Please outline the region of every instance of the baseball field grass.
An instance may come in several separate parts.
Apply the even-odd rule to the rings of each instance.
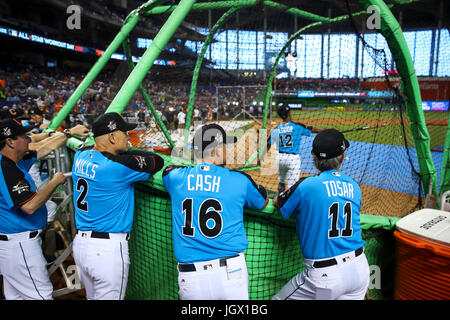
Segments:
[[[293,121],[322,129],[329,128],[335,128],[344,132],[347,140],[378,145],[377,150],[387,150],[391,153],[399,149],[392,149],[391,146],[404,146],[406,141],[408,147],[415,147],[411,132],[411,126],[409,118],[405,110],[402,120],[398,112],[386,111],[364,111],[358,110],[344,111],[322,109],[324,110],[292,110]],[[408,164],[398,167],[399,159],[393,163],[389,160],[385,163],[383,159],[372,159],[384,163],[373,175],[383,175],[396,170],[396,180],[392,177],[387,181],[398,181],[391,186],[384,186],[387,182],[380,181],[361,185],[365,200],[361,209],[363,213],[374,215],[401,217],[407,214],[416,208],[418,201],[416,185],[410,186],[414,192],[396,190],[395,186],[402,185],[412,174]],[[424,112],[427,129],[430,139],[430,148],[438,148],[444,146],[448,122],[449,112]],[[263,185],[275,194],[278,182],[278,176],[275,172],[271,174],[262,174],[262,167],[266,166],[261,162],[261,170],[257,167],[247,172],[258,183]],[[247,129],[260,129],[262,120],[240,126],[235,123],[235,128],[240,127],[237,150],[238,154],[245,155],[246,160],[250,155],[248,149],[249,140],[243,139],[247,134]],[[274,112],[267,123],[267,128],[274,129],[282,120]],[[382,203],[386,201],[391,203],[389,209],[380,207],[380,198]],[[397,174],[399,169],[404,170],[405,178]],[[267,152],[267,160],[274,156],[273,152]],[[307,166],[308,157],[304,157],[304,165]],[[358,164],[352,162],[351,167],[357,168]],[[305,171],[302,175],[309,176],[310,172]],[[390,165],[397,169],[385,168]],[[369,174],[365,173],[366,181]],[[228,134],[234,134],[230,130]],[[353,156],[353,160],[358,159]]]
[[[361,111],[357,110],[353,111],[319,110],[296,110],[292,112],[292,118],[296,121],[309,125],[316,126],[322,128],[335,128],[341,131],[346,131],[345,135],[347,139],[355,141],[394,145],[404,145],[404,133],[409,146],[414,146],[409,118],[405,110],[403,114],[404,131],[401,125],[401,120],[399,112],[383,111]],[[435,148],[445,145],[445,138],[448,124],[449,112],[427,111],[424,114],[428,132],[430,137],[430,147]],[[274,120],[279,119],[275,112],[272,116]],[[369,128],[363,129],[365,127]]]

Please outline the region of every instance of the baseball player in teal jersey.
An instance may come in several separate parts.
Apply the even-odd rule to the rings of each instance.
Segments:
[[[0,273],[3,277],[4,292],[7,300],[52,300],[53,287],[50,281],[46,266],[46,261],[42,252],[40,235],[45,227],[47,220],[47,210],[44,204],[50,197],[55,189],[67,179],[61,172],[57,172],[45,187],[38,191],[28,170],[35,161],[44,157],[55,149],[60,147],[66,143],[67,137],[63,134],[57,134],[53,137],[41,141],[39,145],[30,146],[31,138],[26,134],[34,127],[30,126],[23,127],[17,119],[8,119],[0,121]],[[80,127],[71,132],[87,136],[88,130],[84,127]],[[29,149],[36,148],[34,152]]]
[[[87,299],[104,300],[114,300],[123,299],[125,294],[129,268],[128,239],[132,227],[134,208],[134,182],[147,180],[154,173],[160,170],[164,163],[161,157],[149,152],[128,150],[127,144],[129,139],[127,131],[134,129],[137,125],[126,123],[118,113],[106,113],[98,118],[93,125],[93,133],[95,141],[95,147],[83,149],[75,154],[72,171],[72,175],[74,186],[73,195],[76,226],[78,230],[73,243],[74,257],[80,279],[86,289]]]
[[[168,166],[163,173],[163,182],[171,197],[172,208],[174,253],[178,264],[179,297],[183,300],[189,299],[220,300],[248,300],[248,275],[244,252],[248,245],[243,222],[243,206],[260,210],[267,204],[267,194],[265,189],[254,182],[252,178],[244,173],[230,170],[221,166],[225,161],[227,137],[223,128],[216,124],[210,124],[202,127],[194,134],[194,154],[200,163],[192,167]]]
[[[318,170],[318,175],[301,179],[289,189],[279,195],[274,202],[285,219],[289,218],[294,213],[297,221],[296,228],[306,268],[290,280],[273,298],[277,300],[292,299],[316,299],[321,300],[350,299],[363,300],[369,284],[369,266],[364,253],[360,222],[361,191],[359,185],[351,178],[339,170],[345,155],[345,150],[349,147],[349,143],[344,137],[342,133],[334,129],[327,129],[320,132],[314,139],[312,151],[314,162]]]
[[[300,156],[302,136],[311,136],[311,132],[319,132],[319,129],[299,123],[293,122],[291,118],[290,108],[288,104],[282,103],[277,107],[277,112],[284,121],[274,129],[273,129],[267,143],[267,152],[274,143],[277,146],[278,152],[276,160],[277,164],[279,181],[278,190],[279,192],[283,192],[287,188],[291,187],[300,177],[301,169],[301,160]]]

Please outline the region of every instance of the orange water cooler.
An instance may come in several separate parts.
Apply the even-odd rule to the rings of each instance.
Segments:
[[[431,209],[423,209],[410,214],[397,222],[394,234],[396,241],[396,270],[394,290],[394,299],[399,300],[450,300],[450,212]]]

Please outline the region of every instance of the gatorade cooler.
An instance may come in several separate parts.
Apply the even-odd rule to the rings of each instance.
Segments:
[[[393,232],[396,239],[396,274],[394,290],[394,299],[399,300],[450,300],[450,212],[431,209],[423,209],[410,214],[397,222],[396,226],[397,230]]]

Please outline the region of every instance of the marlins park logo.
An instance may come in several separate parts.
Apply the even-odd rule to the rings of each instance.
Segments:
[[[29,185],[23,180],[19,182],[12,188],[13,193],[14,192],[18,192],[16,193],[20,194],[25,191],[29,191]]]

